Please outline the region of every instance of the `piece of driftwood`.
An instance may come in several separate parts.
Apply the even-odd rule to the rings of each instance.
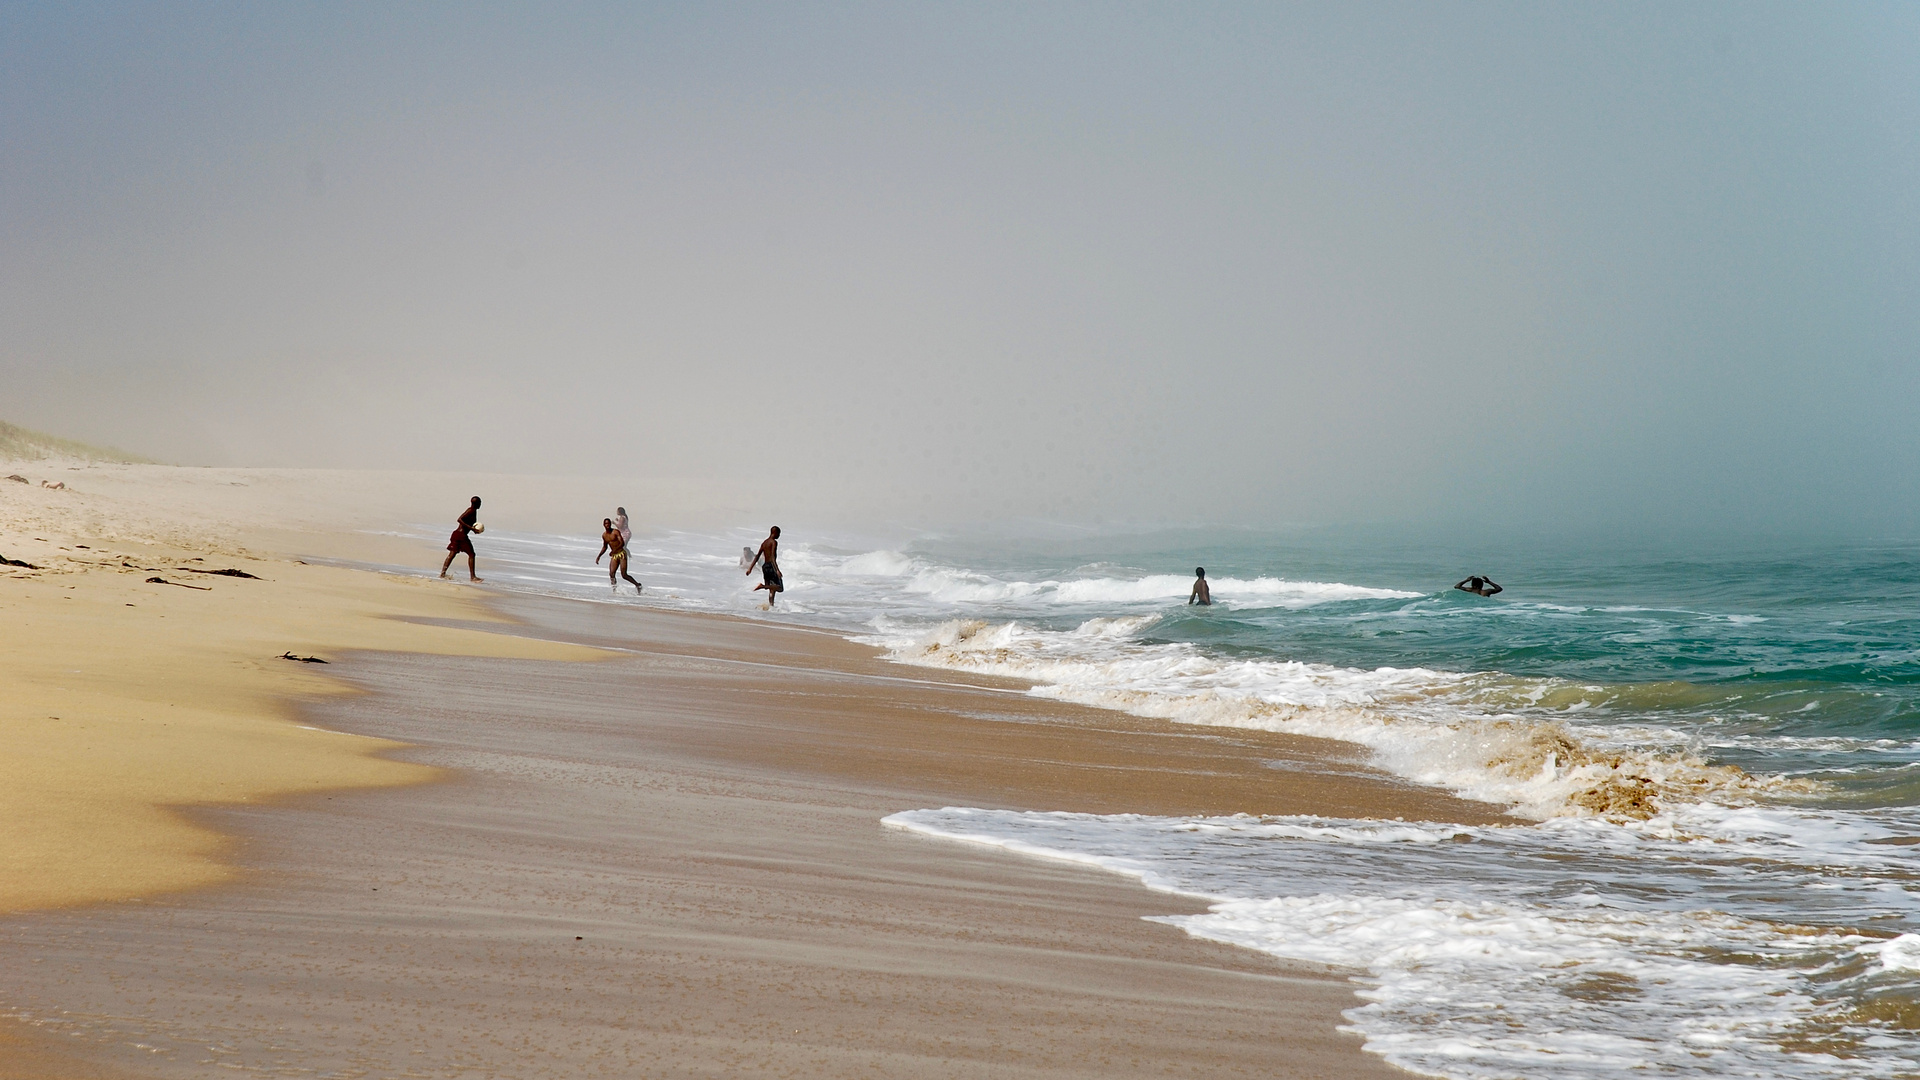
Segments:
[[[289,651],[282,654],[279,658],[297,662],[325,664],[330,662],[317,657],[307,656],[296,656]]]
[[[41,568],[25,561],[16,560],[4,557],[0,557],[0,565],[4,565],[36,570]]]
[[[145,579],[149,583],[155,583],[193,589],[200,591],[212,591],[207,587],[194,586],[183,583],[178,583],[169,581],[161,577],[156,576]]]
[[[176,569],[186,572],[192,572],[213,575],[254,580],[261,580],[254,575],[237,569],[222,569],[210,570],[195,568],[180,567]]]

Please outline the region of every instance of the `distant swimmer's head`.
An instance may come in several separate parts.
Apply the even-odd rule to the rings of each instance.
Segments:
[[[772,526],[770,532],[770,536],[777,539],[781,534],[781,529],[777,526]]]
[[[1196,567],[1195,573],[1198,578],[1205,578],[1206,574],[1204,567]]]

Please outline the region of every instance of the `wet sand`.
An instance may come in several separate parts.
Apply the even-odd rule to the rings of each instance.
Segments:
[[[1334,1029],[1356,1001],[1348,974],[1307,971],[1140,920],[1202,907],[1095,870],[930,840],[879,825],[892,811],[952,804],[1107,812],[1331,814],[1488,821],[1491,811],[1370,772],[1344,744],[1173,725],[1032,699],[1011,684],[891,665],[833,636],[730,619],[535,598],[495,597],[492,607],[525,622],[519,633],[620,651],[596,663],[349,652],[327,672],[368,692],[309,701],[306,724],[410,744],[395,757],[444,770],[445,780],[422,787],[346,792],[191,812],[196,821],[236,838],[240,883],[133,903],[15,916],[0,923],[0,1006],[34,1022],[25,1036],[61,1046],[62,1075],[204,1076],[214,1066],[272,1075],[569,1077],[574,1076],[1401,1076]]]

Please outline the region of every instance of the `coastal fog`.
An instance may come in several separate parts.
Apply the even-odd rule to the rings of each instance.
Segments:
[[[1920,192],[1920,11],[1891,5],[1157,7],[896,5],[512,8],[168,7],[83,4],[12,11],[0,27],[0,418],[185,464],[467,469],[709,480],[763,493],[766,507],[917,524],[1015,518],[1245,523],[1468,517],[1511,523],[1859,532],[1916,524]]]

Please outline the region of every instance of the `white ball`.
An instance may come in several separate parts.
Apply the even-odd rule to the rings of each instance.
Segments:
[[[475,533],[483,533],[485,528],[484,524],[476,523],[472,530]]]

